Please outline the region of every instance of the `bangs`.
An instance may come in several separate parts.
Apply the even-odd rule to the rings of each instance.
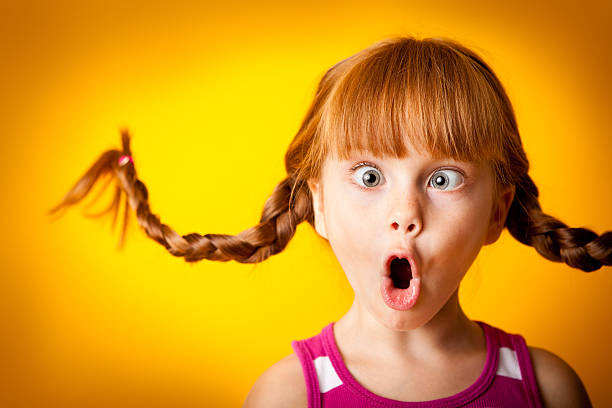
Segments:
[[[427,153],[436,158],[450,158],[460,161],[482,162],[491,160],[503,161],[503,139],[511,129],[511,124],[503,122],[505,117],[503,101],[492,85],[487,66],[448,45],[448,39],[443,42],[434,39],[418,40],[404,38],[394,41],[384,41],[358,54],[332,89],[324,107],[318,130],[323,155],[329,153],[346,160],[355,152],[367,152],[379,157],[404,158],[412,148],[421,153]]]

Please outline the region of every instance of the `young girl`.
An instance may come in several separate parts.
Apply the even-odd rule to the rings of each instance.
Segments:
[[[327,324],[317,336],[291,343],[295,352],[269,368],[255,383],[245,402],[245,407],[589,407],[590,401],[579,377],[562,359],[545,350],[527,346],[523,337],[466,317],[458,301],[459,284],[483,245],[495,243],[505,226],[517,240],[536,249],[545,258],[588,272],[612,263],[612,232],[599,235],[583,228],[571,228],[540,210],[537,188],[528,174],[529,166],[518,131],[513,109],[500,81],[485,62],[472,51],[452,40],[399,37],[381,41],[331,67],[320,81],[314,100],[285,157],[287,175],[265,204],[260,223],[235,236],[193,233],[181,236],[150,211],[146,186],[137,179],[126,130],[122,132],[123,151],[107,150],[51,212],[82,200],[101,175],[110,172],[119,179],[114,201],[104,213],[114,208],[116,217],[122,190],[127,194],[122,241],[130,203],[147,235],[167,248],[170,253],[192,263],[203,259],[257,263],[283,250],[301,222],[307,221],[329,242],[355,293],[354,304],[339,321]]]

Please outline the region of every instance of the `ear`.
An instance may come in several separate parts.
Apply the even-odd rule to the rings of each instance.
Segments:
[[[491,213],[487,235],[484,245],[494,244],[499,238],[503,230],[506,219],[515,194],[515,185],[508,186],[501,191],[497,200],[493,203],[493,207]]]
[[[322,189],[319,183],[311,180],[307,181],[311,194],[312,198],[312,202],[314,213],[315,229],[319,235],[326,239],[327,239],[327,235],[325,225],[324,215],[323,208],[323,198]]]

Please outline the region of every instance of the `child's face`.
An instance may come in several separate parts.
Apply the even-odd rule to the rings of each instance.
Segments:
[[[400,159],[390,158],[381,159],[368,154],[354,154],[348,162],[329,156],[323,165],[320,183],[309,182],[313,198],[317,232],[328,240],[354,291],[361,310],[367,310],[388,327],[408,329],[422,326],[444,306],[454,292],[483,245],[494,242],[499,236],[515,190],[494,203],[501,205],[502,212],[493,211],[493,176],[488,166],[480,167],[474,163],[434,159],[430,156],[417,154],[413,148],[409,157]],[[410,309],[402,311],[387,306],[380,293],[381,277],[385,273],[388,256],[397,250],[409,253],[414,256],[421,279],[420,296]]]

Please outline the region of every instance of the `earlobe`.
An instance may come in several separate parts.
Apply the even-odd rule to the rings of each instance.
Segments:
[[[506,188],[500,193],[499,197],[493,206],[489,223],[489,227],[486,239],[484,245],[494,244],[499,238],[504,227],[507,216],[515,194],[515,186],[513,185]]]
[[[327,235],[325,226],[323,208],[323,199],[319,184],[310,180],[307,182],[312,198],[312,203],[314,214],[315,225],[315,229],[319,235],[326,239],[327,239]]]

